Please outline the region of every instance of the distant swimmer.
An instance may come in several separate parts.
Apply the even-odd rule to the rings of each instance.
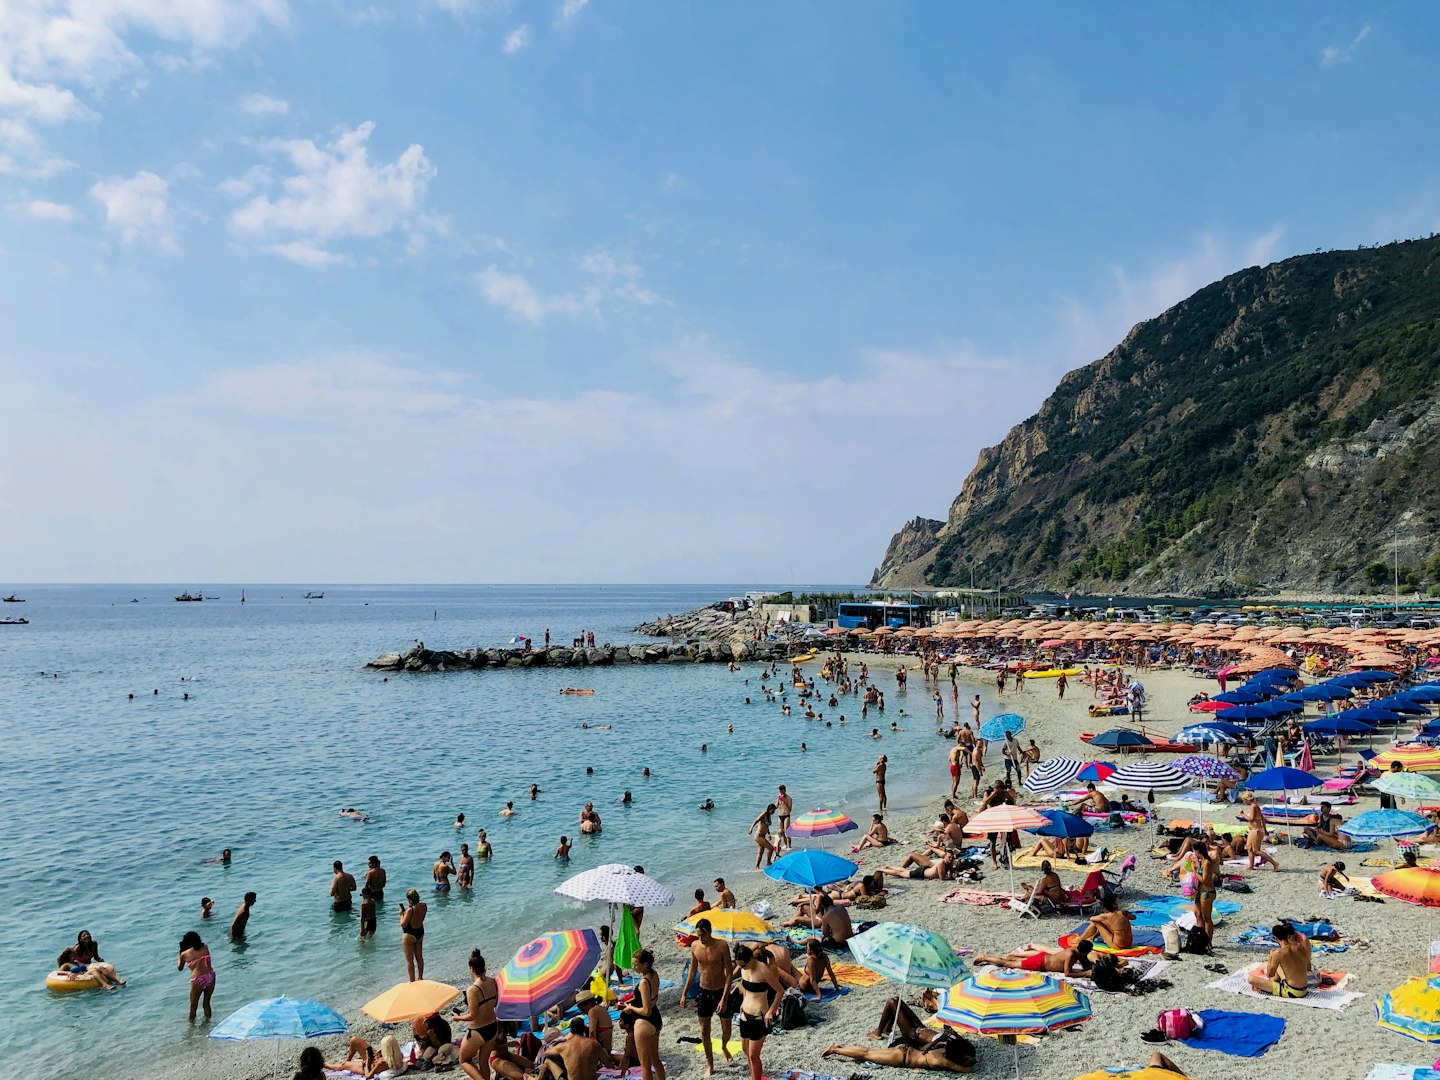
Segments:
[[[708,753],[708,744],[702,744],[700,749],[701,753]]]
[[[213,913],[214,904],[214,900],[208,896],[202,898],[200,902],[200,917],[203,919],[209,919]]]
[[[702,811],[711,811],[716,808],[713,799],[707,798],[701,803],[700,802],[698,809]]]
[[[592,695],[596,692],[592,689],[587,689],[566,687],[568,688],[562,688],[559,692],[566,695]]]
[[[646,778],[650,778],[652,774],[648,766],[643,768],[642,772],[642,776]]]
[[[230,927],[229,936],[231,941],[240,941],[244,939],[251,911],[257,900],[257,895],[254,891],[245,893],[241,905],[237,910]]]
[[[620,803],[626,805],[630,805],[633,801],[632,793],[627,789],[619,800]]]
[[[594,771],[593,767],[587,765],[586,772],[587,775],[593,775]]]
[[[607,731],[612,729],[612,725],[608,724],[602,724],[592,725],[587,722],[581,724],[582,730],[601,731]]]
[[[202,864],[213,864],[230,865],[232,857],[231,849],[225,848],[219,856],[202,860]]]
[[[570,858],[570,854],[571,846],[568,837],[562,835],[553,856],[556,861],[568,862]]]
[[[339,816],[364,823],[370,822],[370,817],[362,811],[352,807],[343,809],[339,811]]]
[[[537,784],[532,783],[529,792],[529,797],[533,800],[537,798],[541,791]]]
[[[517,812],[514,808],[512,800],[506,803],[506,807],[499,812],[499,816],[515,816]]]
[[[477,835],[477,845],[475,853],[477,858],[491,858],[493,855],[493,848],[491,844],[488,840],[486,830],[480,829]]]
[[[799,749],[801,753],[807,752],[807,747],[806,743],[802,741],[799,746]]]
[[[465,813],[459,812],[455,820],[453,827],[457,829],[463,829],[465,825]]]

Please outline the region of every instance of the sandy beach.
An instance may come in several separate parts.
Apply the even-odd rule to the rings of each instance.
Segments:
[[[1431,1063],[1426,1046],[1376,1027],[1373,999],[1424,970],[1437,923],[1431,912],[1391,899],[1382,904],[1319,898],[1315,871],[1329,859],[1322,851],[1279,847],[1280,872],[1266,868],[1248,874],[1252,894],[1222,892],[1221,899],[1238,900],[1244,908],[1217,927],[1215,957],[1183,956],[1163,974],[1174,987],[1139,996],[1092,993],[1094,1016],[1087,1024],[1021,1046],[1022,1074],[1065,1079],[1099,1067],[1143,1064],[1154,1048],[1140,1039],[1162,1009],[1175,1007],[1261,1012],[1285,1018],[1285,1032],[1279,1043],[1259,1058],[1242,1058],[1170,1044],[1164,1050],[1192,1077],[1255,1080],[1277,1074],[1362,1079],[1376,1062]],[[1338,927],[1349,947],[1343,952],[1316,956],[1316,967],[1351,973],[1347,989],[1362,994],[1340,1012],[1235,994],[1207,987],[1222,977],[1204,966],[1218,961],[1234,973],[1265,957],[1265,951],[1231,945],[1227,939],[1250,925],[1268,926],[1281,916],[1326,918]],[[914,923],[941,933],[962,953],[1006,951],[1027,942],[1050,945],[1082,921],[1078,916],[1049,916],[1037,922],[999,906],[974,907],[939,902],[953,884],[907,880],[883,912],[865,913],[889,921]],[[832,1002],[810,1006],[811,1025],[771,1036],[763,1053],[768,1077],[796,1068],[847,1076],[876,1067],[820,1056],[829,1044],[865,1044],[883,1003],[896,986],[856,987]],[[1044,755],[1089,756],[1078,734],[1097,725],[1086,714],[1091,690],[1075,682],[1061,702],[1051,680],[1032,680],[1023,693],[1007,692],[1002,705],[1028,718],[1024,739],[1035,738]],[[1170,733],[1187,722],[1186,699],[1213,686],[1181,671],[1146,671],[1147,723],[1153,731]],[[702,1077],[705,1061],[695,1045],[675,1041],[699,1033],[693,1011],[679,1007],[676,989],[660,997],[666,1020],[661,1046],[671,1076]],[[1152,857],[1154,824],[1100,835],[1113,850],[1129,849],[1140,860],[1121,898],[1176,891],[1160,879],[1167,862]],[[676,907],[651,912],[642,937],[655,950],[664,979],[680,979],[684,956],[669,933],[694,888],[709,882],[673,881]],[[923,835],[948,788],[942,742],[937,738],[929,808],[887,818],[894,836],[913,842]],[[727,877],[744,909],[766,900],[782,913],[796,891],[750,871]],[[241,1045],[221,1063],[210,1055],[208,1076],[232,1077],[269,1075],[268,1055]],[[979,1058],[975,1076],[1013,1076],[1012,1050],[989,1038],[974,1038]],[[917,673],[909,686],[910,715],[896,718],[904,726],[933,723]],[[907,845],[853,855],[864,872],[903,858]],[[960,684],[961,709],[974,689],[982,689],[985,717],[995,714],[993,689],[971,670],[972,688]],[[1390,857],[1388,842],[1372,853],[1350,855],[1345,861],[1356,878],[1383,871],[1360,866],[1362,859]],[[899,659],[856,653],[876,672],[895,667]],[[1004,891],[1007,872],[986,870],[985,890]],[[857,832],[824,845],[846,855]],[[353,1031],[378,1038],[378,1027],[362,1019]],[[1372,799],[1343,809],[1347,817],[1376,805]],[[1068,885],[1078,883],[1082,870],[1060,870]],[[319,1040],[328,1054],[340,1051],[341,1040]],[[720,1074],[744,1076],[739,1058]],[[795,786],[813,791],[813,780],[797,775]],[[887,692],[894,682],[887,672],[876,681]],[[1226,808],[1217,820],[1235,821],[1234,808]],[[900,991],[907,1000],[918,1004],[918,991]],[[1035,871],[1018,870],[1017,878],[1033,880]],[[995,777],[993,750],[986,781]],[[1331,762],[1320,760],[1316,770],[1327,773]],[[451,958],[437,958],[445,971]]]

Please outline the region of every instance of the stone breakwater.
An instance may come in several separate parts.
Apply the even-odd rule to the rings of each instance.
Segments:
[[[710,606],[661,618],[633,627],[635,633],[655,637],[667,637],[684,640],[725,641],[740,641],[750,643],[766,636],[767,625],[756,609],[737,612],[721,611]],[[768,627],[770,633],[784,635],[799,634],[798,630],[792,631],[790,624],[783,623]]]
[[[422,643],[402,653],[384,653],[368,664],[368,668],[390,671],[427,672],[505,668],[572,668],[598,666],[664,664],[782,660],[796,650],[785,643],[731,641],[693,641],[677,644],[663,643],[601,646],[590,648],[551,647],[527,651],[520,649],[469,648],[454,650],[426,649]]]

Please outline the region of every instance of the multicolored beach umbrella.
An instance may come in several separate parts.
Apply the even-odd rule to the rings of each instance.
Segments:
[[[962,831],[975,835],[981,835],[993,833],[1005,833],[1042,827],[1048,824],[1048,819],[1036,810],[1029,807],[1002,804],[983,810],[970,818]]]
[[[1154,762],[1138,761],[1125,764],[1110,775],[1105,781],[1105,786],[1146,792],[1173,792],[1192,785],[1192,778],[1167,762]]]
[[[1434,827],[1432,822],[1420,815],[1396,809],[1377,809],[1360,813],[1340,826],[1340,832],[1353,838],[1372,839],[1397,838],[1424,834]]]
[[[1077,779],[1088,782],[1102,782],[1117,770],[1113,763],[1102,761],[1093,761],[1084,765],[1077,775]]]
[[[1089,997],[1069,983],[1060,981],[1045,973],[1003,968],[983,968],[944,992],[936,1019],[945,1025],[984,1035],[1037,1034],[1077,1025],[1091,1018],[1092,1011]]]
[[[588,982],[602,952],[594,930],[576,929],[543,934],[522,947],[495,976],[498,993],[495,1009],[497,1018],[504,1020],[523,1020],[539,1015]]]
[[[992,742],[1002,742],[1008,734],[1017,734],[1024,729],[1026,722],[1022,716],[1012,713],[1003,713],[995,716],[981,725],[977,734],[980,739]]]
[[[1440,975],[1425,977],[1415,977],[1380,998],[1375,1005],[1379,1026],[1425,1043],[1440,1041]]]
[[[1426,867],[1408,867],[1390,871],[1372,879],[1372,887],[1388,896],[1423,907],[1440,907],[1440,871]]]
[[[701,919],[710,921],[713,937],[727,942],[770,941],[783,935],[762,918],[747,911],[736,909],[711,909],[687,918],[675,926],[675,932],[682,937],[694,938],[700,936],[697,924]]]
[[[1388,771],[1394,761],[1400,761],[1405,771],[1427,772],[1440,772],[1440,747],[1412,749],[1408,747],[1399,747],[1380,752],[1371,760],[1371,766],[1376,769]]]
[[[941,989],[951,986],[969,974],[969,967],[942,936],[919,926],[882,921],[870,929],[851,938],[848,943],[852,953],[862,965],[902,985]]]
[[[825,808],[819,808],[795,817],[785,833],[792,837],[814,837],[839,834],[857,829],[857,823],[841,812]]]
[[[1074,782],[1085,765],[1080,760],[1066,757],[1055,757],[1036,764],[1022,783],[1026,790],[1036,795],[1062,789]]]
[[[1440,782],[1423,774],[1403,772],[1396,773],[1388,772],[1371,782],[1371,786],[1380,791],[1395,797],[1408,799],[1440,801]]]
[[[1225,761],[1212,755],[1194,754],[1182,758],[1174,762],[1174,768],[1179,772],[1191,777],[1207,781],[1232,781],[1239,778],[1239,772]]]

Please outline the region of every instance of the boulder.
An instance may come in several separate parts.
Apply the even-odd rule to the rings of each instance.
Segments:
[[[366,666],[373,669],[394,670],[402,667],[402,659],[400,654],[396,652],[387,652],[382,654]]]
[[[544,655],[544,662],[546,666],[555,667],[569,666],[572,662],[573,653],[568,649],[556,646],[546,650],[540,655]]]

